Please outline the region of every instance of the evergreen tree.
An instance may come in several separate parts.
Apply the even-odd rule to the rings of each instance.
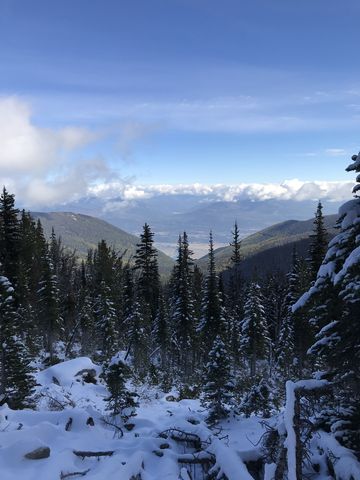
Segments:
[[[302,258],[298,256],[294,247],[292,268],[287,276],[288,282],[284,305],[286,309],[286,314],[283,318],[283,334],[286,335],[286,331],[292,334],[292,338],[282,337],[282,345],[277,347],[278,352],[284,348],[284,355],[283,360],[285,360],[285,356],[290,354],[290,350],[293,350],[294,359],[291,363],[289,358],[286,359],[293,365],[284,366],[285,370],[292,368],[293,374],[298,378],[302,378],[309,374],[309,367],[308,363],[309,359],[307,352],[314,339],[314,330],[312,324],[308,320],[307,315],[303,312],[292,313],[292,306],[303,293],[307,290],[311,277],[308,263]]]
[[[208,269],[203,292],[202,309],[200,321],[197,331],[202,335],[203,350],[205,355],[209,352],[217,335],[224,336],[225,332],[225,326],[220,303],[218,287],[218,276],[216,270],[212,234],[210,231],[208,263]]]
[[[186,232],[184,232],[183,236],[179,238],[178,252],[172,284],[173,293],[171,301],[172,305],[172,310],[171,321],[173,329],[173,334],[172,339],[177,359],[177,363],[181,371],[185,378],[189,377],[193,366],[193,345],[195,329],[195,319],[193,293],[193,262],[191,257],[192,253],[190,249]]]
[[[332,394],[329,398],[331,413],[324,413],[324,417],[328,422],[331,429],[344,445],[351,448],[360,456],[360,433],[359,429],[360,413],[360,325],[359,320],[360,308],[360,199],[358,195],[360,184],[354,186],[355,199],[344,204],[339,211],[340,217],[338,223],[339,233],[330,243],[323,263],[318,272],[315,283],[312,287],[294,306],[295,311],[306,308],[311,305],[312,322],[317,326],[318,331],[315,342],[309,351],[316,359],[323,376],[331,382],[332,388]],[[360,172],[360,154],[352,157],[353,162],[346,170]],[[360,174],[356,180],[360,182]]]
[[[159,300],[159,305],[157,314],[155,319],[153,332],[153,347],[154,351],[158,353],[159,364],[163,372],[169,366],[168,362],[169,360],[169,346],[170,342],[169,335],[170,337],[169,326],[169,318],[168,314],[167,307],[164,296],[161,293]]]
[[[102,355],[105,359],[109,359],[117,349],[118,345],[118,333],[116,329],[117,321],[116,313],[112,299],[110,287],[103,280],[100,285],[95,302],[96,329],[99,340],[99,345]]]
[[[157,311],[159,294],[160,282],[157,257],[157,252],[153,245],[154,241],[153,239],[154,235],[147,223],[145,223],[142,234],[140,236],[140,241],[137,245],[136,253],[134,257],[135,261],[135,265],[134,269],[137,274],[137,281],[139,292],[143,299],[150,309],[151,319],[154,319]]]
[[[260,287],[256,282],[251,282],[247,294],[247,300],[245,304],[245,308],[244,317],[241,322],[241,335],[240,344],[241,352],[249,358],[250,370],[250,376],[255,377],[257,370],[257,361],[268,359],[271,346],[271,341],[268,333],[268,329],[263,304],[263,298]]]
[[[323,207],[320,201],[319,201],[316,212],[314,222],[314,232],[311,236],[310,255],[311,277],[314,280],[321,265],[326,253],[328,240],[328,236],[326,228],[324,224],[324,218],[322,212]]]
[[[48,245],[45,239],[40,221],[37,224],[36,232],[37,252],[38,256],[40,276],[37,294],[38,300],[38,313],[40,322],[40,326],[44,340],[44,345],[46,350],[49,354],[50,363],[54,360],[54,344],[59,338],[63,330],[63,320],[60,314],[60,300],[58,284],[58,278],[55,272],[50,256]]]
[[[132,417],[135,413],[135,409],[138,405],[135,399],[137,394],[128,390],[126,383],[131,378],[131,371],[130,367],[120,360],[115,357],[105,371],[105,379],[110,395],[105,400],[107,403],[106,410],[110,411],[112,416],[120,415],[125,422],[131,415]]]
[[[95,326],[95,322],[94,305],[90,295],[86,292],[83,297],[82,304],[80,310],[78,314],[78,318],[80,333],[80,339],[81,349],[82,355],[90,356],[94,353],[96,345],[95,334],[96,331]]]
[[[149,320],[146,316],[148,313],[148,309],[146,309],[140,300],[135,300],[130,314],[127,321],[129,326],[128,335],[128,343],[129,341],[128,352],[131,352],[135,372],[142,377],[144,377],[148,371],[150,356],[150,343],[151,333],[148,328]]]
[[[229,354],[219,334],[215,339],[208,356],[208,362],[205,367],[204,377],[206,382],[203,389],[204,393],[201,401],[202,405],[208,409],[209,414],[207,419],[210,424],[213,424],[220,420],[228,417],[230,412],[233,401],[233,391],[234,387],[230,371]]]
[[[265,417],[270,417],[270,388],[267,382],[264,378],[259,378],[258,382],[254,382],[251,386],[249,390],[245,393],[242,399],[239,407],[239,411],[249,418],[253,414],[261,414]]]
[[[234,228],[232,232],[233,237],[233,241],[229,244],[232,248],[232,252],[231,261],[232,266],[239,267],[241,262],[241,248],[240,233],[238,227],[237,221],[235,221]]]
[[[19,220],[18,218],[19,210],[15,208],[15,199],[14,195],[8,193],[4,186],[0,198],[0,264],[1,262],[3,272],[14,285],[17,280],[18,274],[20,241]]]
[[[14,289],[6,276],[0,276],[0,404],[6,402],[13,408],[21,408],[26,405],[28,398],[31,394],[35,383],[31,373],[29,354],[21,337],[21,318],[15,308],[14,293]]]

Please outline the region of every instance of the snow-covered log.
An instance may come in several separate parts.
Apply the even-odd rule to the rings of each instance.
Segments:
[[[301,413],[300,398],[308,392],[312,392],[316,390],[325,390],[328,386],[328,382],[324,380],[309,379],[296,382],[290,381],[286,381],[286,402],[284,416],[284,422],[286,433],[286,438],[284,444],[287,451],[286,459],[287,459],[288,480],[297,480],[302,478],[302,469],[303,447],[301,439],[301,434],[300,415]]]
[[[111,456],[114,454],[114,450],[106,451],[80,451],[74,450],[73,452],[76,456],[81,457],[84,459],[86,457],[96,457],[107,456]]]

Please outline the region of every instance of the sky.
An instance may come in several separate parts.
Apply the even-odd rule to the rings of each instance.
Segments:
[[[157,185],[174,185],[178,193],[181,185],[229,186],[258,184],[283,185],[285,181],[310,182],[350,182],[354,180],[344,170],[352,155],[360,149],[360,80],[358,59],[360,6],[359,0],[221,0],[64,0],[60,2],[44,0],[0,0],[0,181],[10,187],[29,207],[61,203],[96,192],[153,189]]]

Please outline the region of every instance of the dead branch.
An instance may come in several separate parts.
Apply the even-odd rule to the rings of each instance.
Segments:
[[[201,451],[201,452],[191,454],[187,454],[179,455],[177,459],[178,463],[185,464],[190,464],[209,465],[213,465],[217,462],[214,455],[210,453],[205,451]]]
[[[82,458],[83,459],[87,457],[96,457],[107,456],[111,456],[114,454],[114,450],[112,451],[99,451],[95,452],[89,451],[79,451],[73,450],[74,455],[75,455]]]
[[[60,475],[60,480],[63,480],[70,477],[77,476],[85,476],[90,470],[91,469],[87,469],[87,470],[79,472],[71,472],[67,473],[61,472]]]
[[[104,418],[101,418],[102,421],[105,425],[110,426],[114,428],[120,433],[120,438],[122,438],[124,434],[122,428],[115,424],[110,422]]]

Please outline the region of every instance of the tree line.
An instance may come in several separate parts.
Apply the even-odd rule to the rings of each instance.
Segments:
[[[341,439],[348,445],[359,447],[359,434],[354,433],[354,426],[360,417],[359,402],[360,352],[359,333],[359,262],[347,260],[358,246],[360,222],[344,221],[346,210],[339,219],[340,238],[329,246],[320,201],[316,211],[310,249],[306,258],[299,257],[294,249],[291,269],[287,275],[278,272],[246,280],[242,273],[241,241],[237,222],[232,232],[232,255],[228,269],[217,272],[212,234],[210,233],[207,272],[201,272],[195,263],[186,232],[179,236],[175,265],[169,279],[164,283],[160,278],[153,232],[148,224],[144,225],[134,257],[128,261],[103,240],[81,260],[66,249],[54,232],[46,239],[40,221],[35,222],[29,213],[16,209],[14,196],[3,188],[0,201],[0,399],[16,409],[29,404],[34,384],[32,372],[36,361],[48,366],[63,359],[84,355],[104,364],[110,393],[109,405],[124,405],[119,399],[126,389],[124,381],[130,374],[124,363],[131,365],[131,375],[134,380],[158,384],[165,390],[176,384],[183,398],[201,396],[203,405],[209,409],[209,423],[227,416],[233,411],[247,415],[258,413],[266,416],[280,407],[284,399],[285,380],[309,378],[317,371],[324,371],[337,387],[334,395],[328,399],[321,420],[328,430],[341,423]],[[346,262],[350,264],[341,278],[334,281]],[[359,199],[355,198],[353,207],[360,219]],[[360,171],[359,162],[356,156],[353,170]],[[119,351],[123,352],[121,361],[113,361]],[[294,308],[300,296],[304,300]]]

